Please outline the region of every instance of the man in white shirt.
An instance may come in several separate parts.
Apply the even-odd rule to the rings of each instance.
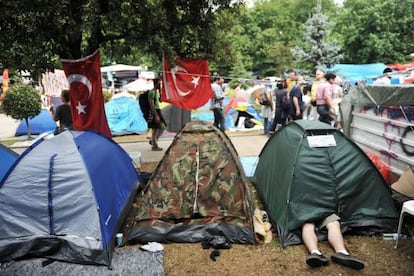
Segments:
[[[375,85],[390,85],[391,83],[391,79],[392,69],[387,67],[383,71],[383,75],[374,80],[373,83]]]

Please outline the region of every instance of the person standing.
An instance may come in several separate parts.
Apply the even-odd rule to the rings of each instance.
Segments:
[[[337,76],[335,79],[335,83],[332,96],[333,105],[335,110],[336,115],[335,126],[338,130],[341,130],[342,128],[342,118],[340,110],[340,104],[342,100],[343,96],[343,89],[341,85],[342,80]]]
[[[224,132],[225,130],[225,120],[223,111],[223,107],[224,93],[222,87],[220,83],[221,82],[221,78],[217,75],[216,75],[213,80],[212,87],[213,95],[210,101],[210,110],[212,110],[214,115],[214,126],[215,126],[220,129]]]
[[[375,85],[391,85],[392,71],[392,69],[387,67],[383,71],[383,75],[374,80],[373,83]]]
[[[302,119],[303,107],[303,101],[301,88],[300,83],[300,81],[297,81],[297,83],[291,90],[289,94],[291,105],[289,112],[290,118],[293,120],[297,120]]]
[[[311,87],[311,103],[308,109],[307,119],[310,120],[314,120],[318,119],[317,107],[316,103],[317,91],[318,86],[324,81],[324,71],[320,69],[317,69],[315,73],[315,79]]]
[[[273,112],[274,108],[273,101],[273,97],[271,87],[269,87],[265,86],[261,94],[259,100],[260,105],[261,103],[261,115],[264,119],[264,135],[269,135],[269,131],[271,130],[272,122],[273,117],[274,119],[274,114]]]
[[[288,71],[289,75],[288,79],[286,81],[288,94],[298,83],[298,79],[296,71],[292,70],[290,70]]]
[[[317,93],[316,104],[317,102],[317,111],[319,115],[319,121],[329,124],[331,124],[332,119],[331,116],[335,116],[336,114],[332,97],[336,85],[335,83],[336,75],[331,72],[327,72],[325,76],[327,83],[322,83],[318,86]]]
[[[61,99],[63,103],[56,108],[56,112],[54,111],[53,106],[50,107],[50,111],[54,121],[59,121],[59,127],[57,133],[60,133],[67,129],[69,130],[73,130],[73,122],[71,112],[70,101],[70,97],[69,90],[63,90],[61,93]]]
[[[154,88],[148,92],[148,98],[150,109],[147,124],[148,122],[148,128],[152,130],[151,138],[150,142],[153,151],[162,151],[162,148],[159,147],[158,142],[160,137],[163,133],[166,127],[166,123],[162,115],[160,107],[160,79],[154,79]]]

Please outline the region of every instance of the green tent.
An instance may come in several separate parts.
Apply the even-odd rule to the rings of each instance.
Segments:
[[[358,147],[339,131],[329,125],[316,121],[299,120],[288,124],[273,135],[263,148],[253,178],[258,194],[264,205],[273,225],[277,226],[282,247],[293,244],[301,243],[300,229],[304,222],[311,221],[317,221],[333,213],[337,214],[341,217],[342,229],[343,233],[366,234],[372,234],[395,230],[398,214],[392,200],[390,190],[380,174],[370,160]],[[327,239],[322,233],[318,233],[319,239]]]

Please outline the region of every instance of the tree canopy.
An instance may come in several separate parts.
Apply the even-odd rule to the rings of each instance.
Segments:
[[[2,110],[8,115],[17,120],[25,119],[27,127],[28,134],[28,138],[30,138],[30,133],[29,120],[27,119],[34,117],[40,113],[41,109],[41,98],[39,93],[30,85],[26,85],[16,84],[7,92],[5,97],[1,106]]]
[[[325,34],[325,42],[329,44],[336,39],[339,43],[334,47],[325,47],[323,51],[337,47],[344,58],[334,62],[351,63],[369,63],[373,62],[394,63],[407,61],[408,55],[414,52],[414,15],[414,0],[393,1],[371,0],[345,0],[343,7],[336,6],[333,0],[257,0],[252,8],[245,7],[243,0],[211,0],[207,1],[185,0],[122,0],[118,1],[102,0],[58,0],[54,1],[38,0],[2,1],[0,28],[2,36],[0,43],[0,67],[27,70],[35,74],[46,70],[60,67],[60,58],[76,59],[88,55],[100,47],[103,64],[114,62],[145,65],[160,69],[161,54],[166,53],[170,59],[177,57],[195,57],[208,59],[212,71],[216,71],[223,75],[243,77],[255,74],[263,76],[278,75],[295,66],[298,56],[291,53],[292,48],[301,47],[307,56],[313,56],[312,60],[304,58],[300,66],[311,68],[314,63],[328,63],[315,54],[314,47],[320,47],[325,44],[315,44],[310,48],[305,44],[315,30],[310,29],[318,22],[310,23],[318,18],[312,18],[317,3],[321,3],[321,14],[326,15],[332,25]]]
[[[0,14],[3,19],[0,24],[2,35],[7,38],[0,42],[1,49],[0,60],[3,66],[33,71],[39,68],[44,69],[53,69],[60,58],[76,59],[90,54],[100,47],[104,49],[104,55],[110,59],[114,57],[127,56],[136,47],[140,49],[139,53],[148,53],[160,56],[164,51],[172,56],[190,57],[195,56],[210,57],[214,52],[214,43],[217,39],[217,28],[216,15],[222,10],[228,10],[229,14],[238,7],[240,1],[224,0],[198,1],[170,0],[145,0],[141,1],[127,0],[118,1],[100,0],[70,0],[58,0],[53,2],[42,0],[21,0],[4,2]]]
[[[361,0],[346,0],[336,23],[336,29],[339,38],[342,42],[342,48],[344,56],[343,63],[373,63],[377,62],[388,63],[404,62],[409,54],[414,52],[414,1],[408,0],[393,1],[373,0],[369,1]]]

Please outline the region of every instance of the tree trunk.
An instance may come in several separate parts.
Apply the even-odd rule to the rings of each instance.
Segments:
[[[28,140],[31,140],[31,133],[29,123],[29,119],[27,118],[25,118],[25,120],[27,128],[27,132]]]

